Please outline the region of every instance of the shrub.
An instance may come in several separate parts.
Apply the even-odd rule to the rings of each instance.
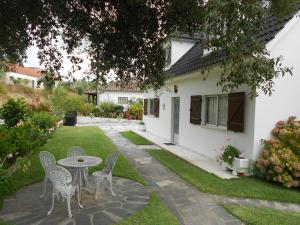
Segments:
[[[128,111],[126,111],[130,114],[127,114],[127,118],[129,115],[131,119],[134,119],[141,120],[143,116],[143,105],[139,102],[137,102],[135,103],[129,107]]]
[[[10,153],[13,147],[10,141],[10,132],[8,128],[3,125],[0,125],[0,162]]]
[[[48,137],[47,133],[46,133],[33,124],[29,122],[25,122],[25,123],[18,126],[11,128],[10,133],[10,142],[13,146],[13,152],[14,156],[22,156],[26,155],[31,152],[36,150],[38,148],[43,145],[47,142]]]
[[[97,107],[94,107],[92,110],[92,114],[97,117],[101,117],[102,116],[101,111],[101,109]]]
[[[300,131],[300,121],[296,121],[296,117],[290,117],[287,122],[279,121],[274,129],[273,128],[272,134],[275,135],[273,139],[264,141],[264,147],[261,158],[256,162],[256,167],[261,174],[268,180],[271,180],[282,184],[287,187],[298,187],[300,180],[300,159],[299,155]]]
[[[124,109],[122,105],[118,105],[112,102],[102,102],[99,106],[101,112],[101,116],[104,117],[111,118],[115,118],[121,115],[122,114]]]
[[[19,122],[27,120],[31,112],[29,105],[23,100],[24,99],[18,98],[17,100],[10,98],[5,104],[4,103],[0,109],[0,118],[3,119],[7,127],[12,127],[16,126]]]
[[[220,159],[222,161],[231,166],[232,166],[233,160],[236,156],[237,159],[240,155],[242,153],[235,147],[231,145],[227,145],[225,148],[223,153],[221,154]]]
[[[67,92],[69,91],[62,86],[59,87],[54,89],[53,95],[51,98],[51,103],[53,110],[54,114],[59,118],[63,118],[64,114],[67,112],[76,112],[83,115],[87,116],[88,115],[92,112],[93,106],[92,104],[88,103],[85,102],[82,96],[76,95],[78,94]]]
[[[31,104],[30,106],[33,112],[48,112],[52,111],[50,109],[50,105],[48,103],[44,103],[42,102],[38,104]]]
[[[81,115],[86,116],[90,116],[90,115],[92,112],[94,107],[93,104],[89,103],[86,103],[82,104],[80,109],[79,111]]]
[[[48,113],[42,112],[41,113],[37,113],[33,114],[32,118],[31,119],[32,123],[36,126],[40,128],[40,129],[47,130],[50,128],[54,127],[56,123],[56,117]]]

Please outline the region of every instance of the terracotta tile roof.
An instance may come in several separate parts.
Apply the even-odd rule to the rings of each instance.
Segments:
[[[135,83],[131,83],[126,85],[123,85],[114,81],[112,81],[105,85],[99,87],[99,92],[111,91],[115,91],[132,92],[142,92],[142,91]],[[87,90],[86,89],[85,94],[95,94],[96,92],[96,90]]]
[[[13,72],[26,75],[34,77],[38,77],[38,78],[42,77],[42,70],[37,68],[30,67],[26,67],[20,66],[16,64],[11,64],[9,65],[8,66],[8,72]]]
[[[100,91],[117,91],[134,92],[142,92],[142,90],[134,83],[130,83],[126,85],[123,85],[114,81],[110,82],[106,85],[99,88]]]

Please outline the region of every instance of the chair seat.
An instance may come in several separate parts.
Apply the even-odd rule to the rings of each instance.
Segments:
[[[93,172],[92,175],[96,177],[105,177],[110,175],[102,171],[95,171],[97,172]]]

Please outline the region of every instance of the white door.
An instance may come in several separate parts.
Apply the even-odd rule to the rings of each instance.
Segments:
[[[178,144],[179,128],[179,121],[180,103],[180,99],[179,97],[176,97],[172,98],[172,106],[173,104],[172,111],[172,129],[172,141],[174,144]]]

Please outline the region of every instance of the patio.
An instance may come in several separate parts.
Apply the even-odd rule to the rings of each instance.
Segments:
[[[144,207],[148,203],[150,192],[148,188],[134,181],[118,177],[114,177],[113,183],[114,191],[116,195],[114,198],[108,190],[101,193],[97,201],[95,199],[95,195],[86,191],[83,192],[81,198],[83,209],[79,208],[75,198],[72,199],[71,205],[73,217],[68,219],[67,212],[66,202],[56,201],[53,213],[49,216],[46,215],[51,205],[51,191],[46,192],[44,199],[39,197],[42,190],[42,183],[34,184],[23,188],[16,192],[16,194],[4,200],[4,204],[2,209],[0,212],[0,218],[12,224],[18,225],[27,224],[35,224],[44,225],[48,224],[73,225],[87,225],[91,224],[98,225],[105,225],[115,223],[133,214]]]

